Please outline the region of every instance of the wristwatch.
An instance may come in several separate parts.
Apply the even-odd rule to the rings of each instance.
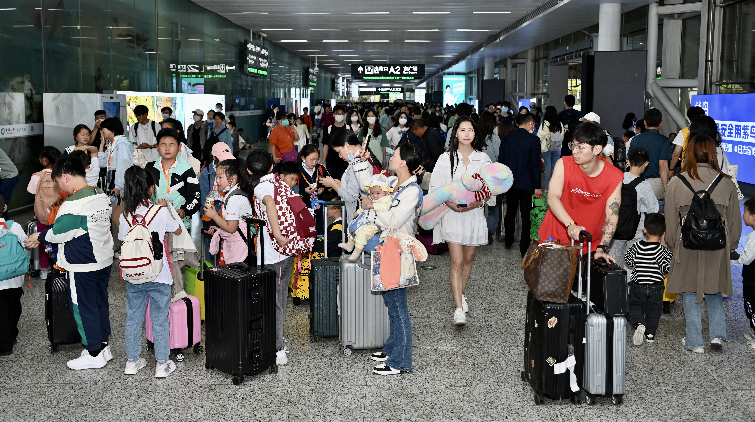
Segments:
[[[599,245],[596,247],[602,249],[605,253],[609,253],[610,247],[606,245]]]

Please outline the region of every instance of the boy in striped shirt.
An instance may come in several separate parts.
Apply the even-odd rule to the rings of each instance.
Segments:
[[[653,343],[663,309],[664,277],[669,271],[672,256],[672,252],[660,242],[665,230],[665,220],[663,214],[655,213],[646,215],[643,230],[648,241],[640,241],[631,246],[624,256],[626,265],[632,269],[628,296],[630,319],[635,328],[633,339],[634,345],[640,345],[645,341]]]

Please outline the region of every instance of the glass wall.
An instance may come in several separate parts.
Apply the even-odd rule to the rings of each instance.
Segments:
[[[722,25],[721,58],[720,93],[755,93],[755,0],[747,0],[724,8]]]
[[[226,104],[235,105],[234,98],[255,99],[244,103],[266,108],[267,98],[289,98],[293,95],[314,100],[333,98],[334,74],[321,67],[316,89],[309,94],[307,72],[310,61],[266,40],[254,40],[270,50],[270,71],[267,77],[243,75],[244,41],[251,37],[250,31],[188,0],[0,0],[0,53],[4,59],[0,63],[0,125],[39,123],[43,121],[41,100],[43,93],[98,93],[117,90],[179,92],[195,88],[199,82],[205,93],[226,95]],[[42,137],[4,138],[0,136],[0,147],[9,154],[23,174],[18,187],[24,187],[31,173],[39,169],[37,155],[43,144]],[[224,65],[226,72],[215,71],[200,80],[186,78],[171,71],[179,64]],[[255,115],[236,119],[240,126],[245,126],[245,136],[254,142],[261,137],[262,117]],[[18,188],[9,208],[15,208],[30,201]]]

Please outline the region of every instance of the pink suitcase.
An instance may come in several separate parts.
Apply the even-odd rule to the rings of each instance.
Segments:
[[[204,348],[200,345],[201,337],[201,323],[200,304],[198,298],[192,296],[188,296],[170,304],[168,317],[170,329],[169,340],[169,344],[171,351],[175,356],[176,361],[180,362],[184,360],[184,355],[183,350],[193,346],[194,354],[201,354]],[[152,325],[149,302],[148,301],[145,324],[147,343],[147,349],[150,350],[154,348],[153,340]]]

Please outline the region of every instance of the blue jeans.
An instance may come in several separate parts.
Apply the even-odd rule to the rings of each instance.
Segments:
[[[18,183],[19,179],[19,175],[11,178],[5,179],[0,179],[0,194],[4,199],[6,204],[10,209],[10,205],[12,195],[15,188]],[[3,219],[8,219],[9,217],[8,211],[3,211]]]
[[[543,185],[543,189],[549,189],[549,183],[552,176],[555,165],[558,160],[561,156],[561,150],[553,151],[543,152],[542,154],[544,162],[545,171]]]
[[[169,323],[168,314],[171,296],[171,285],[160,283],[150,282],[137,285],[126,282],[127,296],[126,310],[127,314],[125,326],[126,336],[126,342],[125,347],[128,360],[133,362],[139,359],[141,353],[142,337],[142,328],[144,326],[147,304],[149,300],[155,355],[158,365],[168,362],[170,352],[169,341]]]
[[[384,344],[382,352],[389,357],[386,363],[389,367],[400,370],[409,371],[412,369],[412,339],[411,324],[408,309],[406,288],[388,290],[383,293],[383,299],[388,310],[390,325],[390,335]]]
[[[683,295],[683,303],[686,322],[686,342],[685,346],[689,349],[697,347],[703,347],[701,312],[701,304],[696,302],[696,292],[685,292]],[[723,305],[723,297],[721,293],[713,295],[705,294],[704,296],[709,319],[709,339],[720,338],[728,342],[726,331],[726,323]]]
[[[497,195],[496,198],[496,205],[488,208],[487,225],[489,233],[495,235],[499,226],[500,222],[501,202],[502,204],[503,195]]]

